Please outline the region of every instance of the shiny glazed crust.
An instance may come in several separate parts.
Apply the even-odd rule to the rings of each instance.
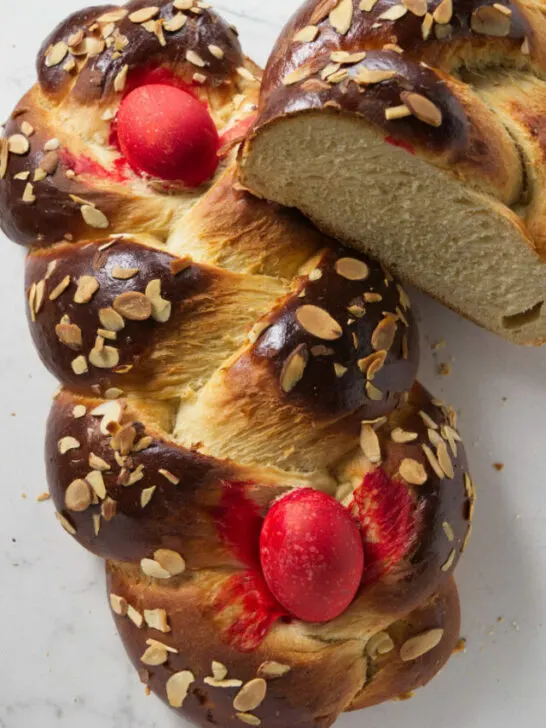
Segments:
[[[30,246],[26,269],[29,326],[44,364],[60,382],[47,425],[46,452],[48,482],[60,523],[82,546],[107,561],[109,599],[121,637],[143,681],[166,702],[199,725],[330,726],[342,712],[387,700],[425,684],[449,658],[459,638],[459,602],[452,574],[468,538],[475,496],[453,411],[414,383],[418,361],[417,329],[407,294],[397,280],[367,256],[350,251],[316,230],[297,213],[252,197],[237,184],[230,146],[237,142],[255,110],[257,69],[241,56],[235,33],[201,3],[185,10],[185,28],[168,35],[163,25],[179,10],[167,1],[148,11],[145,2],[132,2],[126,15],[109,6],[76,13],[53,33],[39,53],[39,84],[27,95],[10,123],[28,134],[29,152],[10,155],[0,194],[4,227],[18,242]],[[286,614],[264,585],[254,539],[272,503],[294,488],[313,487],[335,496],[360,523],[369,566],[353,603],[340,617],[323,624],[303,623]],[[145,59],[167,67],[206,103],[226,142],[226,157],[214,179],[195,191],[169,187],[126,170],[117,150],[105,142],[122,95],[114,81],[125,65],[136,71]],[[81,28],[106,37],[104,50],[83,60],[75,54],[76,69],[45,65],[44,59]],[[35,183],[35,202],[20,202],[18,172],[34,170],[43,158],[43,139],[61,140],[56,170]],[[225,47],[225,55],[196,70],[186,58],[188,48],[205,57],[211,46]],[[117,57],[107,38],[128,37],[127,54]],[[83,207],[103,212],[108,227],[89,226],[101,218]],[[67,159],[82,172],[66,177]],[[147,28],[129,18],[153,16]]]

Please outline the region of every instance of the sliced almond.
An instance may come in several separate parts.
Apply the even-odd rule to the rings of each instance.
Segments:
[[[160,279],[154,279],[146,285],[145,295],[150,299],[152,306],[152,317],[157,321],[161,323],[166,323],[170,318],[172,311],[172,305],[170,301],[162,298],[161,293],[161,288],[162,284]]]
[[[217,679],[213,677],[204,677],[204,683],[212,687],[223,688],[238,688],[243,685],[243,681],[238,679]]]
[[[152,303],[146,295],[135,291],[128,291],[120,295],[114,300],[113,305],[114,310],[126,319],[134,321],[144,321],[150,318],[152,314]]]
[[[227,677],[228,673],[228,669],[224,664],[217,661],[212,661],[211,669],[214,679],[219,681],[223,680]]]
[[[114,90],[120,94],[125,88],[128,75],[129,67],[126,63],[116,76],[114,80]]]
[[[158,486],[152,486],[142,490],[140,498],[140,502],[141,508],[145,508],[150,502],[157,487]]]
[[[108,11],[96,19],[99,24],[112,23],[116,23],[123,19],[127,16],[128,12],[126,9],[122,8],[115,9],[117,10]]]
[[[387,654],[393,650],[395,645],[392,639],[388,633],[384,631],[380,631],[371,637],[366,644],[366,651],[368,656],[372,659],[376,659],[378,655],[383,655]]]
[[[173,5],[175,9],[182,10],[190,10],[194,7],[195,0],[173,0]]]
[[[383,398],[383,392],[378,388],[370,381],[368,380],[365,385],[366,393],[369,399],[373,401],[381,401]]]
[[[75,438],[70,436],[67,436],[60,439],[58,443],[58,449],[60,454],[63,455],[72,450],[78,449],[81,447],[81,443]]]
[[[370,271],[368,265],[364,262],[354,258],[348,257],[337,259],[335,266],[336,272],[341,276],[352,281],[358,281],[367,279]]]
[[[453,465],[448,452],[446,443],[442,440],[437,446],[437,456],[440,466],[448,479],[454,479],[454,470]]]
[[[267,689],[267,682],[262,678],[256,678],[243,685],[233,702],[233,706],[236,711],[244,713],[255,710],[263,701],[266,695]]]
[[[359,8],[365,12],[371,12],[375,6],[377,4],[378,0],[360,0]]]
[[[124,616],[127,614],[128,604],[125,598],[118,595],[112,593],[110,596],[110,604],[113,612],[120,616]]]
[[[284,86],[290,86],[308,78],[311,72],[310,69],[304,66],[302,66],[290,72],[285,76],[283,77],[282,82]]]
[[[47,174],[44,169],[39,168],[37,169],[36,169],[33,176],[33,180],[34,182],[38,182],[42,181],[47,178]]]
[[[426,444],[422,444],[422,448],[425,454],[430,465],[438,478],[442,479],[445,477],[443,470],[440,465],[438,461],[436,456],[430,447]]]
[[[84,417],[87,413],[87,408],[83,405],[76,405],[73,409],[72,413],[74,418],[76,419],[80,419]]]
[[[343,333],[341,326],[330,315],[326,310],[314,305],[307,304],[298,308],[296,312],[296,317],[299,323],[305,331],[318,338],[325,340],[335,340],[340,338]]]
[[[164,647],[154,644],[155,645],[148,646],[141,658],[141,662],[146,665],[153,666],[157,666],[162,665],[168,661],[168,652]]]
[[[450,570],[453,565],[454,562],[456,557],[456,553],[457,553],[455,549],[452,549],[447,559],[443,565],[442,564],[441,570],[442,572],[446,572]]]
[[[441,126],[443,119],[441,110],[431,101],[424,96],[413,92],[407,92],[405,91],[401,93],[401,98],[405,104],[416,118],[431,126],[436,127]]]
[[[97,470],[93,470],[86,476],[86,480],[92,488],[97,497],[102,500],[106,498],[107,493],[101,469]]]
[[[83,344],[82,333],[81,329],[75,324],[68,324],[62,323],[56,325],[55,330],[57,337],[62,344],[76,351],[81,349]]]
[[[79,376],[84,374],[88,372],[88,367],[86,358],[82,354],[74,359],[71,363],[71,367],[74,373]]]
[[[212,56],[219,60],[223,59],[225,55],[225,51],[220,47],[214,44],[209,44],[208,49]]]
[[[471,18],[471,28],[475,33],[499,37],[509,36],[511,29],[511,17],[500,10],[495,6],[482,5],[473,12]]]
[[[181,708],[188,694],[190,687],[194,682],[195,678],[192,672],[185,670],[174,674],[166,681],[166,692],[169,703],[171,707],[177,708]]]
[[[161,475],[171,482],[172,484],[177,485],[180,483],[180,478],[175,475],[169,471],[165,469],[159,469],[158,472]]]
[[[349,30],[351,26],[353,17],[353,0],[339,0],[335,8],[329,12],[329,17],[330,23],[335,30],[341,35],[345,35]]]
[[[453,15],[453,5],[452,0],[441,0],[440,4],[437,6],[433,12],[433,20],[440,25],[444,25],[449,23]]]
[[[253,82],[258,82],[258,79],[256,77],[253,73],[243,66],[237,68],[237,73],[243,78],[248,81]]]
[[[133,623],[139,629],[143,627],[144,622],[144,618],[142,614],[131,605],[128,605],[127,610],[127,616]]]
[[[398,320],[394,314],[387,314],[378,324],[372,334],[371,341],[372,347],[377,351],[382,350],[389,351],[393,344],[397,331]]]
[[[111,470],[111,466],[102,458],[98,456],[92,452],[89,456],[88,462],[90,467],[94,470],[103,471],[105,472]]]
[[[373,463],[381,463],[381,449],[379,439],[373,427],[368,424],[363,424],[361,428],[360,439],[360,446],[365,456]]]
[[[94,366],[101,369],[111,369],[115,367],[119,364],[119,352],[116,348],[109,346],[105,346],[101,349],[95,348],[90,351],[89,356],[89,362]]]
[[[58,65],[64,60],[67,55],[69,51],[68,45],[64,41],[60,41],[51,47],[47,52],[45,58],[45,63],[46,67],[50,68]]]
[[[9,160],[9,140],[0,137],[0,180],[5,178],[8,166]]]
[[[434,22],[433,17],[431,13],[427,12],[424,17],[421,28],[421,31],[423,40],[427,40],[429,38]]]
[[[122,316],[112,308],[104,308],[99,310],[99,319],[103,327],[109,331],[118,332],[122,330],[125,326],[125,322]]]
[[[36,197],[34,193],[34,187],[32,183],[27,183],[24,190],[22,198],[23,202],[28,204],[32,204],[36,201]]]
[[[428,8],[428,4],[427,0],[402,0],[402,4],[414,15],[419,17],[423,17],[426,13]]]
[[[78,281],[77,285],[77,289],[74,295],[74,302],[78,304],[83,304],[88,303],[99,289],[100,285],[97,279],[92,276],[81,276]]]
[[[172,576],[176,576],[182,574],[186,568],[186,562],[180,554],[174,551],[166,549],[160,549],[154,552],[154,560],[166,571]]]
[[[165,31],[173,33],[179,30],[184,27],[187,21],[187,16],[182,13],[176,13],[172,18],[164,23],[163,27]]]
[[[296,42],[306,43],[313,42],[317,37],[319,33],[319,28],[315,25],[308,25],[303,28],[299,31],[293,36],[293,41]]]
[[[454,531],[451,525],[446,521],[445,520],[442,524],[443,529],[448,541],[453,542],[455,538]]]
[[[160,13],[160,8],[156,6],[147,6],[129,14],[129,20],[136,24],[141,24],[146,22],[156,17]]]
[[[203,68],[207,65],[205,60],[196,52],[190,49],[186,51],[186,55],[185,56],[187,61],[192,64],[198,67]]]
[[[391,433],[391,438],[394,442],[402,444],[414,441],[418,439],[418,433],[406,431],[399,427],[395,427]]]
[[[105,229],[109,227],[110,223],[106,215],[97,208],[89,205],[83,205],[81,208],[81,213],[86,224],[93,228],[100,229]]]
[[[162,580],[165,579],[170,579],[171,575],[166,569],[162,568],[160,564],[154,560],[147,558],[143,558],[140,562],[141,571],[147,576],[153,578]]]
[[[309,358],[308,348],[302,344],[295,349],[288,357],[285,362],[281,371],[280,382],[283,391],[287,393],[291,392],[303,377]]]
[[[386,120],[396,120],[407,117],[412,115],[411,110],[405,105],[398,105],[400,106],[389,107],[385,109],[385,116]]]
[[[377,20],[386,20],[395,21],[399,19],[405,15],[409,9],[404,5],[400,4],[398,5],[393,5],[391,6],[377,17]]]
[[[117,428],[122,416],[123,410],[121,404],[117,401],[109,401],[98,406],[92,410],[90,414],[95,417],[101,417],[100,432],[105,435],[110,435],[114,425]]]
[[[358,360],[357,364],[359,368],[369,381],[371,382],[383,367],[385,363],[387,355],[387,351],[383,350],[372,353],[364,358]]]
[[[360,68],[354,77],[355,83],[367,85],[379,83],[385,81],[390,80],[396,76],[397,72],[393,70],[373,69],[367,68]]]
[[[260,665],[257,672],[257,676],[269,680],[280,678],[287,674],[291,671],[291,667],[288,665],[274,661],[266,661]]]
[[[407,640],[400,649],[400,657],[403,662],[412,661],[427,653],[440,644],[444,634],[444,629],[431,629]]]
[[[408,483],[412,485],[421,485],[425,483],[428,478],[426,470],[422,464],[411,458],[404,458],[401,463],[399,469],[400,476]]]
[[[136,438],[136,429],[131,425],[126,425],[119,429],[112,438],[111,443],[112,449],[118,452],[123,456],[128,455],[131,451]]]
[[[67,275],[52,291],[49,295],[49,300],[53,301],[60,297],[69,286],[71,281],[70,275]]]
[[[81,479],[76,479],[70,483],[65,493],[64,501],[67,509],[76,512],[84,512],[91,504],[92,497],[90,488],[87,482]]]
[[[45,143],[43,148],[44,152],[47,152],[56,151],[60,148],[61,144],[59,139],[55,138],[51,138]]]
[[[419,410],[419,415],[427,427],[434,430],[438,430],[438,424],[434,421],[430,415],[423,410]]]

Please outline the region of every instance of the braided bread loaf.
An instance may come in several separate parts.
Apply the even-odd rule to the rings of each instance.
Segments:
[[[546,102],[545,22],[544,5],[534,0],[469,1],[461,0],[308,0],[287,24],[271,56],[264,78],[260,114],[243,159],[243,182],[258,195],[301,209],[321,228],[371,254],[397,274],[487,329],[520,344],[543,344],[546,340],[546,271],[544,137],[540,125]]]
[[[31,333],[43,362],[61,383],[47,426],[47,476],[60,523],[83,546],[105,560],[110,603],[124,645],[147,686],[199,725],[330,726],[340,713],[391,699],[426,683],[449,658],[459,638],[459,602],[452,574],[470,532],[474,493],[453,410],[432,398],[415,380],[418,358],[417,331],[407,293],[382,266],[322,235],[295,213],[251,197],[237,184],[233,147],[255,110],[259,70],[242,56],[235,33],[201,2],[163,0],[150,8],[140,0],[121,9],[111,6],[79,11],[53,32],[38,56],[39,81],[11,116],[2,146],[1,219],[8,234],[29,248],[25,273]],[[191,165],[169,180],[144,173],[135,162],[167,164],[159,139],[137,140],[125,157],[119,142],[124,105],[143,91],[154,99],[180,92],[186,109],[198,98],[217,130],[221,147],[218,168],[196,188],[188,184],[200,176]],[[172,109],[160,105],[135,108],[144,117],[166,132]],[[168,154],[187,154],[175,138]]]

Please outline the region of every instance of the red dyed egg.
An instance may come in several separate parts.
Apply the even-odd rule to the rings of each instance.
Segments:
[[[311,622],[325,622],[339,616],[349,605],[355,596],[363,575],[364,561],[363,547],[358,525],[349,512],[332,497],[316,490],[302,489],[291,493],[274,504],[265,519],[260,538],[260,558],[265,579],[272,593],[282,606],[299,619]]]
[[[173,86],[162,84],[151,84],[138,87],[126,96],[121,104],[118,115],[118,137],[122,153],[134,169],[164,180],[179,181],[190,187],[196,187],[211,177],[217,168],[219,160],[217,154],[220,142],[215,125],[206,108],[189,93]]]

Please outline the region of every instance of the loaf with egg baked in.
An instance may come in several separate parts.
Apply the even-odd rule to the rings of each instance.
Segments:
[[[447,661],[459,639],[459,602],[452,575],[469,535],[475,494],[453,412],[414,382],[418,360],[417,332],[409,298],[400,284],[377,263],[318,232],[296,213],[252,197],[238,186],[233,147],[253,116],[259,70],[242,57],[234,32],[203,4],[177,0],[150,6],[135,1],[122,10],[110,6],[77,13],[53,33],[39,55],[40,80],[8,123],[7,158],[0,192],[5,228],[19,242],[28,246],[26,285],[31,333],[44,364],[60,382],[46,430],[47,475],[59,522],[81,545],[106,561],[109,599],[121,637],[144,683],[174,708],[200,725],[330,726],[340,713],[397,697],[425,684]],[[181,123],[200,151],[196,159],[171,130]],[[148,119],[166,136],[148,136]],[[304,570],[309,579],[296,582],[290,576]],[[211,164],[212,148],[219,154],[215,170]],[[138,120],[129,121],[137,98]]]
[[[260,196],[300,209],[322,229],[372,255],[400,276],[480,325],[518,344],[542,344],[546,339],[546,270],[544,141],[540,123],[546,107],[546,87],[544,81],[546,20],[542,5],[534,0],[507,2],[449,0],[308,0],[286,25],[271,56],[264,76],[259,115],[241,158],[243,183]]]

